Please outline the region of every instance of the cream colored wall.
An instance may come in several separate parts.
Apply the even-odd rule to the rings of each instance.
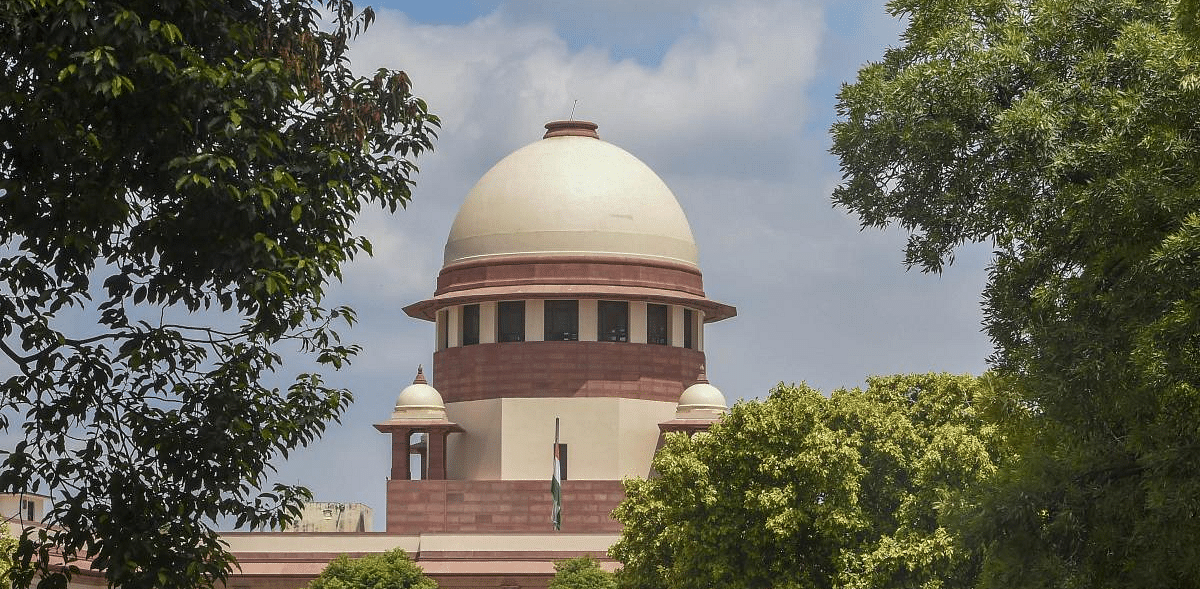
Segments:
[[[447,309],[447,320],[448,324],[447,333],[447,347],[456,347],[461,346],[461,306],[454,306]]]
[[[497,314],[496,310],[497,306],[497,302],[482,302],[480,305],[479,336],[479,344],[496,343],[496,327]]]
[[[701,311],[695,311],[694,316],[696,323],[694,330],[695,343],[697,351],[704,351],[704,329],[705,325],[704,318],[704,313]]]
[[[621,461],[619,467],[624,476],[648,477],[650,473],[650,465],[657,447],[660,434],[658,424],[675,418],[677,404],[669,402],[658,402],[627,399],[620,399],[620,418],[623,428],[620,451]]]
[[[229,552],[240,553],[258,553],[267,552],[284,554],[289,553],[367,553],[382,552],[396,548],[402,548],[411,554],[416,554],[421,548],[421,536],[404,536],[379,533],[322,533],[305,534],[283,533],[241,532],[226,532],[221,534],[221,539],[229,544]]]
[[[447,461],[449,478],[473,480],[534,480],[550,477],[555,416],[560,418],[560,442],[568,445],[568,478],[580,480],[617,480],[627,476],[647,476],[651,459],[658,440],[658,424],[674,417],[676,403],[633,399],[580,397],[576,398],[512,398],[497,400],[471,401],[447,404],[448,418],[468,431],[463,434],[450,434]]]
[[[578,303],[578,341],[597,341],[598,325],[598,301],[594,299],[580,299]]]
[[[447,439],[447,475],[449,479],[462,480],[499,480],[501,476],[501,452],[502,446],[501,429],[503,410],[500,398],[484,400],[446,403],[447,418],[465,429],[465,433],[451,433]]]
[[[420,550],[432,552],[498,552],[519,550],[564,552],[577,551],[581,552],[586,551],[604,554],[619,537],[615,534],[574,534],[557,532],[552,534],[523,534],[515,533],[493,534],[421,534]]]
[[[634,301],[629,303],[629,337],[631,343],[641,343],[643,344],[647,342],[647,303],[640,301]]]
[[[34,502],[34,510],[32,522],[40,522],[45,515],[48,505],[48,498],[42,495],[32,494],[0,494],[0,513],[6,521],[21,523],[32,523],[27,517],[27,511],[21,509],[22,500]]]
[[[535,299],[526,301],[525,330],[526,328],[525,341],[544,341],[544,301],[539,299]]]
[[[670,345],[677,347],[683,347],[684,343],[684,308],[672,305],[669,308],[669,334],[668,334]]]
[[[0,495],[0,514],[3,514],[4,518],[6,519],[20,514],[20,495],[6,495]]]
[[[568,479],[612,479],[618,470],[618,455],[615,442],[620,430],[619,415],[615,399],[599,398],[552,398],[548,399],[513,398],[505,400],[502,458],[502,478],[509,480],[548,478],[551,471],[555,417],[561,418],[560,443],[568,444]]]

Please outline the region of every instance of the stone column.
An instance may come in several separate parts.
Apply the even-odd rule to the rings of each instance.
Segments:
[[[391,458],[392,456],[391,476],[391,480],[411,480],[410,465],[410,442],[411,430],[406,428],[391,430],[392,441]]]
[[[446,429],[438,428],[436,429],[431,429],[427,435],[427,452],[426,457],[428,461],[427,474],[430,480],[446,480],[446,440],[450,432]]]

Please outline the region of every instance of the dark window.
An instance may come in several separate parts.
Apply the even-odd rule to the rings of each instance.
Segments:
[[[558,444],[560,473],[560,480],[564,481],[568,479],[568,449],[567,444],[563,443]]]
[[[462,309],[462,345],[473,345],[479,343],[479,317],[480,311],[478,303],[471,305],[464,305]]]
[[[684,347],[690,349],[694,349],[694,312],[689,309],[684,309]]]
[[[628,342],[628,302],[598,301],[598,341],[623,342]]]
[[[647,344],[668,345],[668,307],[664,305],[649,304],[647,307]]]
[[[438,312],[438,327],[439,331],[438,336],[438,350],[445,349],[448,345],[448,327],[449,323],[448,318],[448,312],[444,310]]]
[[[497,326],[497,342],[521,342],[525,340],[525,301],[504,301],[497,304],[497,311],[498,315]]]
[[[545,305],[545,327],[544,340],[549,341],[573,341],[578,339],[578,300],[546,300]]]

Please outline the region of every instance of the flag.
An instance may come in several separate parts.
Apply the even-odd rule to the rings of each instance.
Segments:
[[[551,484],[552,506],[551,522],[553,523],[555,530],[561,530],[561,470],[559,436],[559,418],[556,417],[555,428],[555,437],[553,449],[553,467]]]

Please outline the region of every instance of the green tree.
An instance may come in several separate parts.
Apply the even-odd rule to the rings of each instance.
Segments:
[[[985,378],[932,374],[871,378],[866,389],[837,390],[829,398],[805,386],[778,386],[765,401],[739,402],[708,434],[669,436],[652,463],[660,477],[626,481],[627,497],[613,513],[626,527],[610,553],[624,565],[617,573],[618,586],[641,589],[700,587],[769,588],[970,587],[978,574],[978,552],[970,549],[946,525],[960,510],[964,492],[994,472],[1001,441],[991,412],[1010,410]]]
[[[422,569],[410,559],[403,549],[395,549],[385,553],[368,555],[354,559],[341,555],[331,561],[318,577],[308,585],[308,589],[437,589],[437,584],[423,573]]]
[[[612,574],[602,569],[597,561],[589,556],[559,561],[554,564],[555,574],[548,585],[548,589],[616,589],[617,585]]]
[[[351,309],[326,305],[322,291],[343,263],[370,246],[350,230],[354,218],[368,203],[394,211],[409,200],[414,156],[430,148],[437,120],[412,93],[405,73],[381,70],[366,79],[350,73],[346,55],[348,42],[373,20],[346,0],[0,0],[0,362],[6,362],[0,392],[0,425],[22,431],[24,439],[3,454],[0,492],[40,492],[56,499],[42,534],[24,535],[16,555],[26,585],[41,568],[41,585],[62,586],[63,574],[46,568],[52,551],[101,569],[114,587],[199,587],[224,578],[232,562],[212,527],[217,519],[253,527],[274,526],[297,512],[306,489],[267,485],[271,460],[313,440],[350,403],[350,392],[327,386],[318,373],[284,374],[282,351],[297,349],[326,370],[343,366],[358,349],[339,340],[335,328],[354,319]]]
[[[860,70],[857,81],[842,88],[832,151],[840,158],[845,181],[834,192],[834,201],[859,215],[864,226],[898,224],[911,232],[905,261],[928,271],[939,271],[963,242],[992,242],[995,252],[984,296],[985,327],[995,345],[994,369],[1012,380],[1033,414],[1013,430],[1021,459],[1003,472],[976,520],[978,541],[988,549],[987,579],[994,586],[1197,586],[1200,567],[1200,328],[1200,56],[1195,39],[1196,3],[1165,0],[895,0],[888,8],[907,22],[902,44]]]
[[[12,535],[9,529],[9,525],[5,522],[0,527],[0,586],[7,587],[11,587],[13,578],[12,572],[13,564],[13,555],[17,546],[17,540]]]

